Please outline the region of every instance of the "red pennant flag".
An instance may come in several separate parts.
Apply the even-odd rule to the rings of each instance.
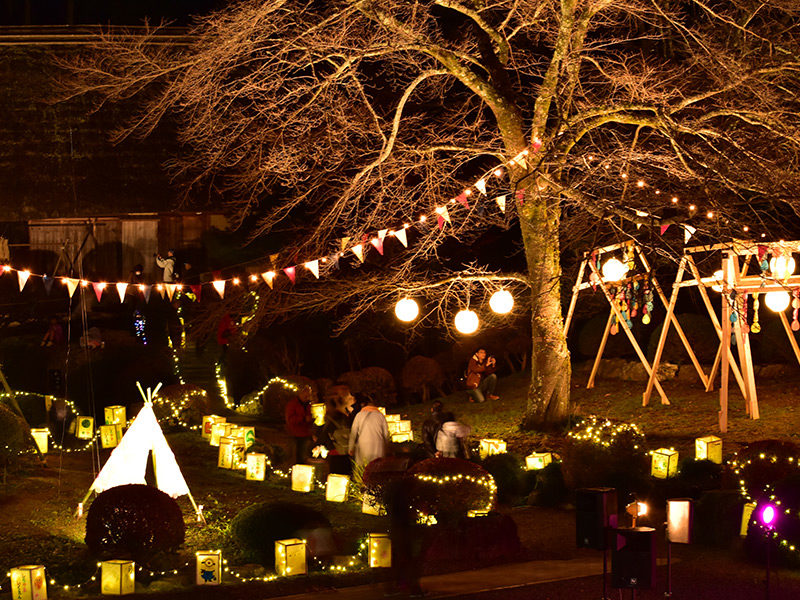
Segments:
[[[372,245],[374,246],[379,253],[379,254],[383,255],[383,241],[379,238],[374,238],[370,240]]]
[[[660,230],[660,234],[663,236],[670,226],[670,224],[665,224],[667,225],[661,225]]]
[[[523,190],[518,190],[516,193],[516,197],[520,204],[524,204],[525,191]]]
[[[761,262],[767,251],[767,246],[765,245],[759,245],[757,246],[758,258],[759,262]]]
[[[291,280],[292,284],[294,284],[296,280],[296,268],[293,266],[285,268],[283,270],[287,276]]]
[[[202,286],[198,284],[194,285],[189,286],[195,297],[196,297],[197,301],[199,301],[201,297]]]
[[[101,302],[102,294],[106,286],[106,283],[94,283],[93,281],[92,286],[94,291],[98,302]]]
[[[459,196],[457,196],[456,200],[460,203],[466,208],[469,209],[468,197],[467,196],[466,192],[462,192]]]
[[[438,227],[440,231],[443,230],[444,224],[444,220],[442,216],[441,215],[437,215],[437,221]]]

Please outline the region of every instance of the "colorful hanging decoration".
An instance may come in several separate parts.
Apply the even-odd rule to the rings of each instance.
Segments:
[[[793,300],[792,298],[793,315],[793,319],[791,324],[791,328],[794,332],[800,330],[800,321],[798,321],[798,314],[800,310],[800,288],[796,288],[792,290]]]
[[[750,333],[757,334],[761,331],[759,310],[760,306],[759,294],[757,291],[753,296],[753,319],[752,324],[750,327]]]
[[[296,270],[294,266],[290,266],[283,269],[284,272],[290,280],[293,285],[296,281]]]
[[[123,302],[127,291],[128,284],[124,282],[119,282],[115,284],[121,304]]]
[[[21,293],[26,283],[30,275],[30,271],[26,270],[17,271],[19,290]]]

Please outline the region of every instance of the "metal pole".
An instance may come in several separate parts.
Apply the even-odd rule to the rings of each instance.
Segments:
[[[767,538],[766,559],[766,569],[765,592],[765,599],[768,600],[770,599],[770,557],[771,535],[771,531]]]
[[[603,554],[603,567],[602,590],[602,600],[608,600],[607,595],[607,549],[604,545]]]
[[[671,583],[671,541],[667,540],[667,547],[668,551],[667,558],[668,575],[667,584],[667,590],[664,595],[665,598],[672,598]]]

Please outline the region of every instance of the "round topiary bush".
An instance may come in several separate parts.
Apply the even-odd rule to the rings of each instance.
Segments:
[[[28,426],[22,418],[8,407],[0,403],[0,444],[0,463],[4,466],[19,455],[19,453],[27,449],[31,448],[32,442],[30,435]]]
[[[776,440],[764,440],[749,444],[738,453],[729,463],[740,485],[741,490],[750,497],[756,498],[770,489],[779,481],[798,472],[800,453],[800,447],[793,443]]]
[[[493,509],[496,499],[497,487],[492,476],[480,466],[469,461],[455,458],[430,458],[415,464],[408,472],[413,488],[413,506],[420,514],[436,516],[437,521],[454,521],[462,517],[470,510]]]
[[[173,425],[180,425],[184,424],[197,425],[202,424],[202,417],[211,413],[207,392],[200,387],[190,384],[174,384],[162,388],[154,398],[153,403],[153,409],[160,423],[167,423]]]
[[[333,553],[331,525],[327,518],[320,512],[306,506],[289,503],[258,503],[245,508],[236,515],[230,526],[231,534],[244,555],[245,559],[267,565],[274,565],[274,544],[276,540],[295,538],[307,539],[309,553],[313,556],[321,556]]]
[[[148,560],[158,552],[175,550],[183,543],[185,529],[182,513],[176,501],[156,488],[140,484],[130,484],[114,487],[99,494],[90,507],[87,515],[85,540],[92,554],[96,556],[117,558],[130,557],[136,560]]]
[[[560,462],[552,462],[543,469],[525,472],[524,481],[524,491],[528,496],[528,503],[532,505],[551,507],[561,505],[567,498],[568,490],[565,483]]]
[[[522,461],[516,456],[510,453],[503,453],[488,456],[481,462],[481,466],[492,476],[497,486],[497,501],[501,504],[511,504],[519,500],[523,494],[524,488],[524,478],[525,472],[522,467]]]

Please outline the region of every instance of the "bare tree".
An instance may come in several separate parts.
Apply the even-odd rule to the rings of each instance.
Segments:
[[[489,183],[489,194],[511,192],[506,215],[481,203],[453,204],[453,228],[417,227],[409,249],[388,262],[384,274],[339,281],[334,292],[317,289],[276,296],[275,311],[290,303],[310,310],[329,308],[333,302],[348,302],[358,313],[396,296],[399,287],[412,292],[448,289],[464,293],[509,274],[467,269],[465,275],[443,274],[437,258],[448,235],[467,241],[487,226],[519,227],[528,271],[514,276],[529,288],[533,342],[532,373],[525,425],[563,419],[569,408],[570,361],[562,325],[560,252],[579,227],[597,227],[621,237],[637,234],[627,223],[649,226],[688,222],[715,239],[742,235],[743,222],[752,232],[779,229],[781,211],[797,211],[798,171],[798,18],[800,11],[792,0],[430,0],[248,0],[196,22],[194,43],[178,48],[148,44],[148,38],[104,38],[91,52],[70,65],[69,93],[97,92],[102,102],[141,97],[141,113],[117,135],[148,134],[165,116],[176,119],[185,151],[170,165],[176,176],[194,186],[210,182],[237,216],[258,215],[260,236],[288,223],[307,222],[297,260],[338,252],[340,237],[356,239],[388,226],[416,223],[421,213],[448,202],[479,175],[527,150],[529,155]]]

